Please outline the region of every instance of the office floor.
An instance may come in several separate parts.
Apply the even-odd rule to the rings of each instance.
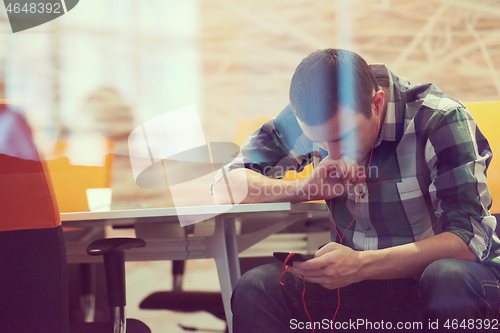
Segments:
[[[222,321],[207,313],[176,313],[171,311],[155,310],[143,310],[139,309],[139,302],[153,292],[163,290],[171,290],[172,284],[171,261],[158,261],[156,262],[127,262],[126,267],[127,289],[127,304],[126,313],[128,317],[142,320],[150,327],[153,333],[176,333],[187,332],[178,326],[178,324],[185,326],[198,328],[202,333],[202,329],[219,330],[223,332],[225,325]],[[202,260],[192,260],[187,262],[186,271],[183,282],[183,289],[188,290],[206,290],[210,291],[219,290],[219,286],[215,263],[212,259],[204,259]]]

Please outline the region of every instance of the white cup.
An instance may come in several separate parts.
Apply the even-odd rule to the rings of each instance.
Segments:
[[[90,188],[85,190],[86,192],[89,209],[91,211],[109,211],[111,206],[112,198],[112,188]]]

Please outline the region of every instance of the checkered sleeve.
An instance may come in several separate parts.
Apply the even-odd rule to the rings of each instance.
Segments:
[[[271,120],[255,130],[246,140],[237,156],[227,160],[212,181],[212,186],[223,177],[222,169],[226,174],[232,170],[240,168],[246,168],[272,178],[283,178],[288,170],[294,170],[300,172],[311,162],[313,154],[312,152],[313,144],[302,132],[294,115],[288,105],[277,117]]]
[[[445,111],[435,113],[434,117],[429,120],[429,134],[425,149],[426,162],[431,172],[431,185],[429,189],[436,215],[440,221],[435,224],[435,233],[448,231],[454,233],[467,243],[481,261],[488,257],[496,224],[495,218],[490,215],[491,197],[486,181],[486,173],[487,167],[492,157],[492,153],[487,141],[478,128],[470,113],[463,107],[453,107]]]

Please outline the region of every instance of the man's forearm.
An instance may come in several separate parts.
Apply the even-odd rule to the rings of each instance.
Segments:
[[[439,259],[450,258],[472,261],[478,260],[476,256],[465,242],[453,233],[446,232],[424,240],[413,243],[403,245],[379,250],[367,251],[363,251],[359,253],[362,263],[360,273],[362,280],[375,279],[389,279],[419,276],[429,264]]]
[[[334,160],[328,157],[324,158],[307,177],[295,180],[272,179],[250,169],[242,168],[231,170],[213,186],[214,199],[217,204],[223,204],[242,203],[271,202],[301,202],[313,200],[328,200],[343,194],[348,190],[365,181],[366,177],[356,162],[351,160],[348,156],[342,155],[340,159]],[[234,200],[230,197],[239,199]]]
[[[231,204],[229,197],[227,193],[231,193],[232,197],[244,198],[240,203],[285,202],[300,202],[309,200],[306,192],[302,190],[300,181],[296,180],[285,180],[269,178],[251,170],[242,168],[233,170],[226,174],[225,178],[221,178],[218,182],[214,184],[213,191],[216,204]]]

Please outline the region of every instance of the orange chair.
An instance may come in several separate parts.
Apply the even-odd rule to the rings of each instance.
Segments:
[[[72,212],[85,211],[89,210],[86,194],[86,189],[91,188],[106,188],[111,187],[112,175],[112,170],[114,158],[114,153],[108,153],[105,157],[103,166],[72,165],[65,154],[68,145],[68,141],[58,141],[55,146],[55,159],[51,159],[47,161],[51,176],[60,212]],[[113,142],[107,138],[105,143],[107,151],[113,151]]]
[[[0,332],[19,333],[31,332],[44,333],[67,333],[69,329],[68,296],[68,277],[65,248],[60,217],[47,165],[37,150],[30,127],[27,123],[23,109],[19,106],[0,102],[0,278]],[[106,268],[110,257],[123,257],[123,249],[144,246],[144,241],[137,239],[104,239],[92,244],[90,248],[93,254],[105,255]],[[114,297],[108,297],[109,304],[114,310],[123,308],[125,302],[124,265],[121,261],[111,258],[112,264],[107,280],[120,282],[116,284],[108,284],[108,291],[115,291],[111,295],[120,294],[119,302],[114,303]],[[70,332],[86,332],[99,333],[124,332],[124,316],[116,315],[113,322],[85,324],[72,327]],[[127,320],[130,329],[126,332],[150,332],[149,327],[137,320]]]

